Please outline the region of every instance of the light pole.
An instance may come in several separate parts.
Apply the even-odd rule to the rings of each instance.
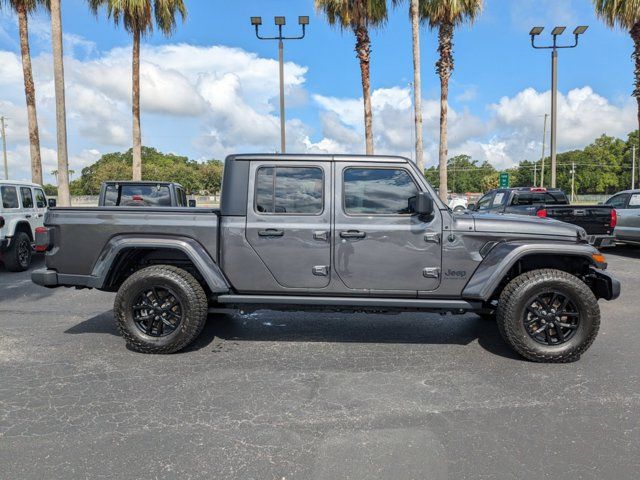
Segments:
[[[571,45],[557,45],[557,37],[563,34],[566,28],[563,26],[556,26],[551,32],[553,39],[552,45],[540,46],[535,44],[535,38],[541,34],[545,27],[533,27],[530,32],[531,40],[531,44],[534,49],[552,49],[552,54],[551,109],[551,143],[550,147],[551,151],[551,187],[556,188],[556,156],[557,134],[557,57],[558,59],[557,49],[574,48],[578,46],[578,40],[580,35],[585,33],[589,26],[579,26],[575,28],[573,32],[575,42]]]
[[[542,147],[541,166],[540,187],[544,187],[544,167],[545,155],[546,139],[547,119],[549,115],[549,114],[545,113],[544,115],[543,138]]]
[[[0,133],[2,137],[3,152],[4,168],[4,173],[5,181],[9,179],[8,169],[7,150],[6,140],[5,119],[7,117],[1,116],[0,119]]]
[[[251,17],[251,23],[255,28],[256,37],[261,40],[278,40],[279,58],[279,78],[280,100],[280,117],[281,139],[281,153],[286,153],[285,120],[284,82],[284,60],[283,56],[284,40],[299,40],[305,38],[306,27],[309,23],[309,16],[298,16],[298,22],[302,27],[302,35],[295,37],[285,37],[282,33],[282,27],[286,24],[286,20],[284,16],[277,16],[274,18],[275,24],[278,28],[278,35],[273,37],[264,37],[259,35],[259,26],[262,25],[262,17]]]

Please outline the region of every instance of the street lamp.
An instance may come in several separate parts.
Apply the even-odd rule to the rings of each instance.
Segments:
[[[557,37],[563,34],[566,29],[564,26],[557,26],[550,31],[554,42],[550,45],[541,46],[535,44],[535,40],[543,31],[545,27],[533,27],[530,32],[531,40],[531,44],[534,49],[552,49],[552,75],[551,98],[551,143],[550,147],[551,151],[551,187],[556,188],[556,173],[557,117],[557,50],[565,48],[574,48],[578,46],[578,42],[579,36],[585,33],[589,26],[579,26],[575,28],[573,32],[574,38],[574,43],[570,45],[558,45],[557,41]]]
[[[279,56],[279,76],[280,98],[280,116],[281,138],[281,153],[286,153],[285,126],[285,112],[284,89],[284,75],[283,40],[299,40],[304,38],[306,33],[306,26],[309,25],[309,16],[298,16],[298,24],[302,27],[302,31],[301,35],[294,37],[285,37],[282,32],[283,26],[286,25],[286,18],[283,16],[274,16],[274,22],[278,29],[278,35],[273,37],[264,37],[259,34],[259,28],[262,24],[262,17],[250,17],[251,23],[255,28],[256,37],[261,40],[278,40]]]

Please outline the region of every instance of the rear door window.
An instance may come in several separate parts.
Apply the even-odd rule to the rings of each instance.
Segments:
[[[2,186],[0,189],[0,195],[2,198],[2,202],[3,208],[8,209],[15,209],[19,208],[19,203],[17,191],[16,187],[10,186]]]
[[[277,167],[270,166],[259,168],[256,174],[255,201],[255,211],[262,214],[309,215],[321,214],[323,210],[323,188],[324,181],[322,168],[314,167]]]
[[[31,188],[27,187],[21,187],[20,189],[23,209],[24,208],[28,208],[29,209],[34,207],[33,196]]]

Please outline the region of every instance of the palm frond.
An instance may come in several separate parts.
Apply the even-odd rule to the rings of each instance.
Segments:
[[[420,13],[422,21],[427,23],[432,28],[436,28],[443,24],[449,24],[455,26],[467,22],[472,23],[481,12],[483,7],[483,0],[420,0]]]
[[[618,27],[627,30],[631,30],[636,23],[640,22],[640,0],[593,0],[597,16],[603,20],[609,27],[613,28]]]

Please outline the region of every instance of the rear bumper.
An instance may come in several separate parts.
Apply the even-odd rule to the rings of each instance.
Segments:
[[[606,300],[613,300],[619,297],[621,292],[621,284],[614,276],[605,271],[592,268],[592,271],[595,276],[595,280],[593,286],[594,293],[598,298],[602,298]]]
[[[32,280],[35,284],[50,288],[56,287],[60,285],[58,282],[58,275],[56,271],[47,269],[37,269],[32,272],[31,277]]]
[[[588,235],[587,239],[590,244],[598,248],[611,247],[615,246],[615,237],[612,235]]]

